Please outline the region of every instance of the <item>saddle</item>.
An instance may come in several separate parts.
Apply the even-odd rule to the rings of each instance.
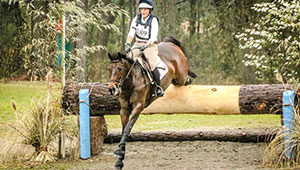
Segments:
[[[141,57],[142,60],[139,63],[146,74],[150,80],[151,84],[154,84],[154,79],[151,69],[150,65],[148,61],[144,55],[144,53]]]

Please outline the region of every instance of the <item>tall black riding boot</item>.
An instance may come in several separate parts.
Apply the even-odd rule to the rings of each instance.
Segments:
[[[164,95],[164,92],[161,86],[160,85],[160,74],[157,68],[155,68],[152,72],[154,78],[155,84],[156,82],[155,95],[159,97],[160,97]]]

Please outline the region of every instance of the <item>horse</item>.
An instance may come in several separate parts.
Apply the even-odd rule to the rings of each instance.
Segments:
[[[151,85],[151,81],[146,72],[138,62],[131,59],[125,54],[118,53],[114,55],[108,54],[110,59],[109,70],[109,74],[110,78],[108,86],[109,92],[113,95],[119,95],[119,100],[121,108],[120,111],[120,116],[122,124],[122,136],[118,147],[114,153],[118,158],[114,168],[118,169],[122,169],[124,165],[123,161],[125,156],[125,149],[126,141],[131,131],[141,112],[154,101],[159,97],[152,95],[155,89],[154,85]],[[188,64],[184,49],[179,41],[172,37],[167,37],[164,41],[158,44],[159,56],[168,68],[168,71],[161,81],[161,86],[165,91],[171,83],[177,86],[187,85],[192,83],[192,78],[196,78],[198,76],[188,69]]]

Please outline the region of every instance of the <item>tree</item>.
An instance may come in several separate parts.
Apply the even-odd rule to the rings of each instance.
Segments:
[[[24,30],[22,26],[24,24],[24,20],[21,14],[21,10],[20,6],[18,2],[14,3],[10,3],[7,1],[0,0],[0,5],[0,60],[0,79],[8,77],[12,77],[16,76],[20,73],[24,73],[24,69],[23,66],[24,62],[20,54],[20,50],[23,46],[26,43],[22,41],[23,37],[22,34]]]
[[[32,1],[22,0],[20,1],[12,2],[12,4],[19,3],[22,9],[24,9],[24,17],[25,23],[23,26],[25,34],[23,40],[26,44],[22,49],[23,54],[24,66],[30,76],[35,77],[44,77],[50,69],[56,70],[58,74],[60,70],[56,67],[57,45],[57,36],[62,33],[55,27],[63,14],[66,16],[66,37],[72,44],[79,43],[79,37],[84,42],[84,36],[78,37],[78,33],[82,33],[86,32],[88,27],[93,26],[98,30],[105,29],[111,29],[118,30],[114,25],[105,22],[101,19],[108,15],[118,15],[124,12],[114,5],[104,5],[102,1],[98,1],[97,3],[90,7],[88,11],[82,10],[86,5],[79,0],[71,1]],[[70,54],[72,61],[80,62],[79,58],[85,54],[83,53],[93,53],[104,48],[102,45],[88,44],[85,43],[81,44],[77,44]],[[72,64],[69,64],[67,70],[70,75],[77,67]]]
[[[274,2],[268,3],[256,3],[252,9],[259,13],[266,14],[259,19],[257,23],[252,23],[251,27],[246,29],[238,34],[237,37],[241,42],[241,48],[247,50],[247,52],[243,61],[246,66],[252,66],[256,68],[256,74],[260,80],[268,80],[272,82],[276,81],[275,77],[276,73],[282,74],[286,79],[291,80],[295,79],[299,81],[300,79],[300,68],[299,70],[300,62],[300,27],[299,23],[300,9],[300,2],[296,0],[289,1],[283,0],[275,0]]]

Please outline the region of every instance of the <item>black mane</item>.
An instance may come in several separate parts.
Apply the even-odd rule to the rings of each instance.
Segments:
[[[178,40],[171,36],[169,36],[165,38],[164,41],[165,42],[170,42],[176,45],[177,46],[182,50],[185,55],[186,56],[187,56],[186,53],[185,49]]]
[[[134,62],[134,60],[130,58],[127,57],[126,54],[120,53],[111,54],[109,53],[108,55],[111,61],[111,62],[115,62],[120,61],[123,59],[127,60],[129,63],[133,64]]]

